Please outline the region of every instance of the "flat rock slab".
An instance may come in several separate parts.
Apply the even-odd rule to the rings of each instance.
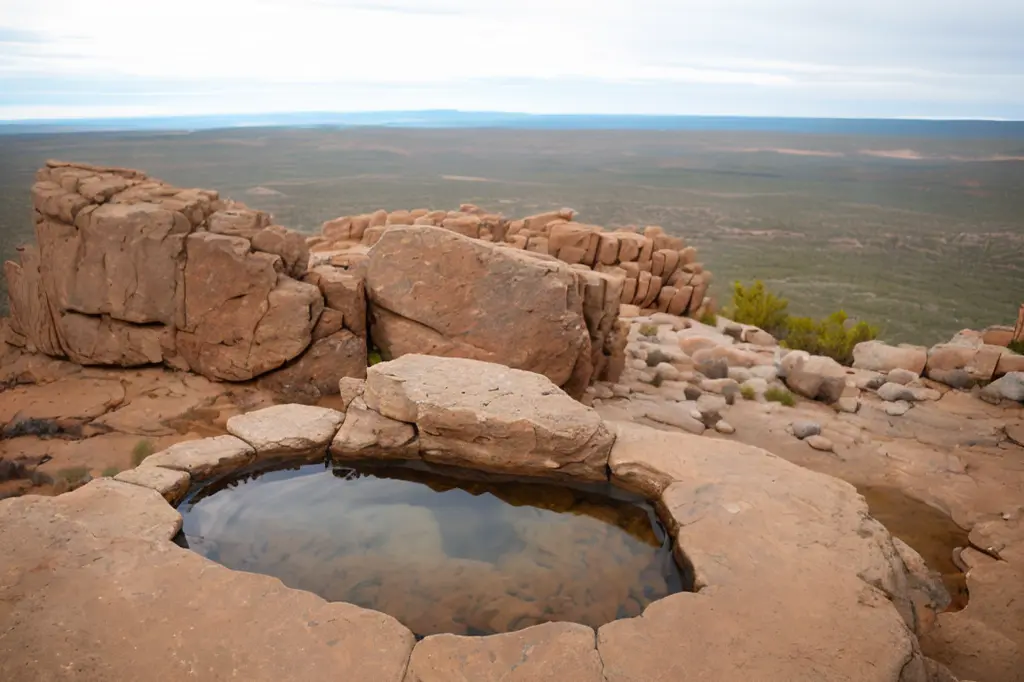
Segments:
[[[595,645],[595,633],[591,628],[575,623],[549,623],[506,634],[483,637],[464,637],[452,635],[437,635],[426,638],[417,645],[413,652],[405,682],[452,682],[456,680],[470,682],[604,682],[601,661]]]
[[[111,680],[229,680],[264,681],[341,679],[352,682],[401,682],[415,640],[411,632],[387,615],[342,603],[328,603],[311,593],[287,588],[276,578],[229,570],[169,541],[180,527],[180,516],[154,490],[107,479],[55,498],[29,496],[0,502],[0,547],[18,547],[18,552],[0,552],[0,680],[74,680],[78,682],[105,682]]]
[[[345,414],[331,409],[297,404],[277,405],[231,417],[227,422],[227,431],[248,444],[255,450],[256,458],[285,457],[303,457],[324,456],[328,445],[334,437],[345,418]]]
[[[235,436],[226,435],[179,443],[144,459],[140,467],[160,467],[188,472],[195,479],[203,479],[230,472],[245,466],[253,461],[256,453],[252,447]]]
[[[543,375],[470,359],[408,355],[370,368],[363,398],[370,409],[392,419],[417,425],[421,455],[426,461],[475,468],[491,472],[570,477],[588,480],[607,480],[606,463],[614,439],[595,410],[576,402]]]
[[[159,493],[171,504],[176,504],[187,492],[190,485],[191,477],[186,471],[174,470],[156,466],[144,466],[122,472],[114,476],[114,480],[152,489]]]
[[[394,420],[368,409],[361,398],[356,398],[348,407],[344,422],[330,446],[333,461],[373,458],[406,460],[417,459],[419,455],[419,447],[416,437],[416,431],[412,424]]]

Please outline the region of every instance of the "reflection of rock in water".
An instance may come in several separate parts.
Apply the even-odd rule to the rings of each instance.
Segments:
[[[400,470],[404,477],[342,476],[307,469],[302,472],[275,472],[234,487],[228,486],[190,507],[185,504],[185,530],[191,548],[228,566],[278,576],[287,585],[311,591],[333,601],[346,601],[392,614],[416,633],[482,634],[515,630],[546,621],[569,620],[597,627],[616,618],[637,616],[648,603],[669,593],[674,567],[643,507],[573,489],[522,483],[460,482],[419,471]],[[538,497],[545,501],[541,506],[527,503]],[[427,475],[430,484],[417,480]]]

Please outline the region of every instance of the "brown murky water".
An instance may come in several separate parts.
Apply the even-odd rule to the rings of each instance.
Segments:
[[[896,487],[866,486],[857,488],[867,501],[871,515],[885,526],[892,534],[905,542],[920,554],[930,568],[939,572],[952,600],[947,611],[959,611],[968,604],[968,593],[965,576],[955,564],[952,557],[954,549],[968,546],[968,533],[954,522],[949,516],[924,502],[908,496]]]
[[[312,591],[331,601],[345,601],[391,614],[419,636],[440,633],[480,635],[507,632],[549,621],[572,621],[596,627],[619,618],[637,616],[651,602],[675,592],[692,589],[692,574],[681,570],[672,557],[670,544],[652,509],[642,498],[608,486],[575,488],[521,480],[483,480],[470,472],[394,466],[364,465],[334,469],[320,464],[259,472],[215,482],[194,493],[179,506],[184,518],[182,544],[230,568],[278,576],[288,586]]]

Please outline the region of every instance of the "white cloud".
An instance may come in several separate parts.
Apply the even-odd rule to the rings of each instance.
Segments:
[[[798,102],[815,103],[823,110],[831,99],[877,101],[881,107],[911,100],[918,104],[964,101],[976,107],[1024,112],[1024,4],[1014,0],[977,0],[973,4],[925,0],[860,0],[856,2],[809,0],[295,0],[181,0],[160,3],[135,0],[51,0],[46,3],[0,0],[0,78],[24,76],[60,83],[122,80],[151,90],[201,87],[204,106],[223,109],[237,103],[239,83],[257,84],[265,97],[275,83],[302,107],[321,102],[326,109],[367,109],[350,97],[366,88],[404,108],[437,108],[456,102],[504,102],[513,81],[523,110],[573,110],[573,101],[593,107],[594,96],[581,96],[570,83],[609,84],[609,93],[624,91],[613,85],[661,83],[669,92],[653,96],[643,86],[632,90],[648,98],[648,102],[619,102],[617,110],[692,112],[709,107],[724,113],[776,114]],[[738,111],[734,88],[748,88],[754,102],[773,94],[779,111]],[[36,87],[24,88],[25,102],[15,93],[0,94],[0,106],[52,106]],[[380,95],[379,85],[417,94],[418,100],[403,106],[400,98]],[[109,103],[101,100],[88,106],[152,106],[141,102]],[[711,101],[693,102],[691,88]],[[565,82],[564,94],[544,85]],[[226,94],[219,105],[215,93],[219,84]],[[481,89],[467,94],[459,86]]]

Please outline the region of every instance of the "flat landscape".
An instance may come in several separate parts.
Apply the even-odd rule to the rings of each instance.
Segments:
[[[280,224],[312,233],[328,218],[380,208],[454,208],[466,201],[515,217],[565,205],[577,209],[581,221],[610,227],[653,224],[686,238],[716,277],[712,292],[725,303],[731,281],[760,279],[790,299],[793,314],[824,315],[838,308],[880,326],[884,340],[933,344],[963,328],[1012,323],[1024,298],[1024,138],[913,137],[724,131],[324,128],[238,128],[192,132],[59,133],[0,136],[0,258],[11,259],[18,244],[33,241],[29,189],[35,171],[48,157],[139,168],[177,185],[206,187],[273,213]]]

